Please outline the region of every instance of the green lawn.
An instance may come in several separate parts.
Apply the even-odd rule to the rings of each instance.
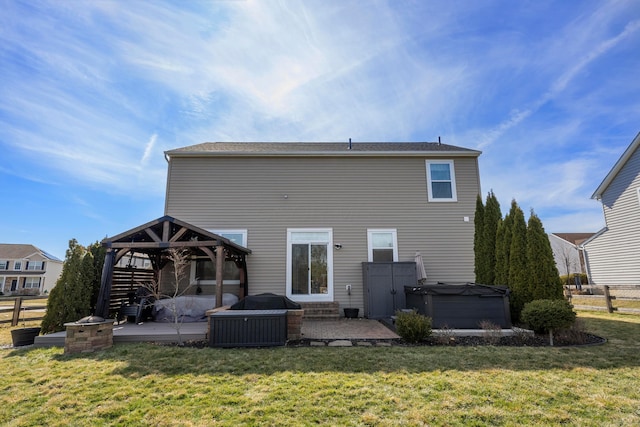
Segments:
[[[606,345],[578,348],[516,347],[363,347],[343,348],[317,347],[254,349],[206,349],[166,347],[147,344],[118,345],[109,350],[87,355],[63,356],[61,348],[45,349],[0,350],[0,424],[12,426],[45,425],[116,425],[121,426],[144,425],[172,426],[301,425],[375,426],[416,425],[445,426],[526,425],[623,426],[640,425],[640,316],[602,313],[579,312],[589,331],[608,338]]]

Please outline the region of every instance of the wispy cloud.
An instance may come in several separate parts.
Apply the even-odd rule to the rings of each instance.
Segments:
[[[556,80],[552,82],[548,90],[543,94],[521,110],[514,110],[507,119],[499,124],[495,127],[483,133],[479,139],[478,148],[485,149],[498,139],[502,137],[507,131],[516,126],[533,114],[546,104],[556,98],[558,94],[565,90],[575,77],[592,63],[613,49],[619,44],[626,40],[640,29],[640,20],[635,20],[626,25],[620,33],[610,38],[598,43],[594,47],[584,46],[585,50],[581,52],[574,58],[570,67],[563,72]]]
[[[0,21],[0,138],[0,173],[32,182],[54,182],[76,192],[91,190],[102,197],[147,197],[141,212],[162,205],[166,167],[162,151],[205,141],[364,141],[435,140],[441,135],[445,142],[484,150],[480,160],[483,189],[493,188],[505,203],[515,196],[525,209],[533,206],[543,219],[570,226],[581,217],[590,224],[602,214],[588,196],[636,133],[640,104],[640,84],[635,76],[640,66],[640,11],[635,1],[521,4],[506,2],[367,2],[352,1],[292,2],[170,2],[65,2],[44,0],[39,2],[6,1]]]
[[[144,167],[148,162],[150,157],[153,152],[154,147],[156,143],[157,138],[157,134],[153,134],[147,143],[142,157],[140,162]]]

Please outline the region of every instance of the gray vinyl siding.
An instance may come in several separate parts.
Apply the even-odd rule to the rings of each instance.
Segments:
[[[345,286],[352,283],[351,305],[363,307],[361,262],[367,261],[367,229],[397,228],[399,261],[412,261],[417,250],[423,255],[429,283],[442,282],[465,282],[474,280],[473,221],[476,197],[480,190],[476,156],[452,158],[454,162],[458,202],[427,202],[426,157],[359,157],[355,158],[325,157],[241,157],[173,157],[170,162],[166,201],[166,214],[203,228],[214,229],[248,229],[247,245],[253,252],[248,258],[249,293],[254,294],[269,292],[284,294],[286,289],[287,228],[332,228],[333,242],[342,244],[342,250],[334,250],[334,299],[344,305],[350,304]]]
[[[636,190],[640,187],[640,153],[636,150],[601,196],[607,230],[586,245],[591,279],[594,284],[601,285],[640,285],[640,204]]]

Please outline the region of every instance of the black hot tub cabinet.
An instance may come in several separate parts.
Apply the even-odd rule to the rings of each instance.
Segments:
[[[445,327],[457,329],[480,329],[480,323],[485,320],[506,329],[512,328],[509,305],[509,289],[504,286],[491,286],[472,283],[458,284],[451,284],[439,283],[435,285],[428,285],[416,287],[405,286],[406,302],[407,308],[412,308],[432,319],[432,328],[437,329]]]
[[[271,309],[269,310],[231,310],[216,312],[210,316],[209,346],[214,347],[255,347],[282,346],[286,344],[287,334],[287,309]]]

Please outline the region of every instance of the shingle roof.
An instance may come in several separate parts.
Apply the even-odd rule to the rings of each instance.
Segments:
[[[596,233],[552,233],[553,235],[573,244],[578,245],[582,244],[583,242],[592,237]]]
[[[434,142],[355,142],[351,143],[307,142],[208,142],[171,150],[165,153],[170,156],[208,155],[224,154],[249,155],[348,155],[381,154],[395,155],[402,154],[454,154],[472,156],[480,156],[480,151]]]
[[[0,259],[6,260],[9,259],[23,259],[37,253],[48,259],[55,261],[62,261],[57,258],[51,255],[46,252],[41,250],[33,245],[29,244],[0,244]]]

